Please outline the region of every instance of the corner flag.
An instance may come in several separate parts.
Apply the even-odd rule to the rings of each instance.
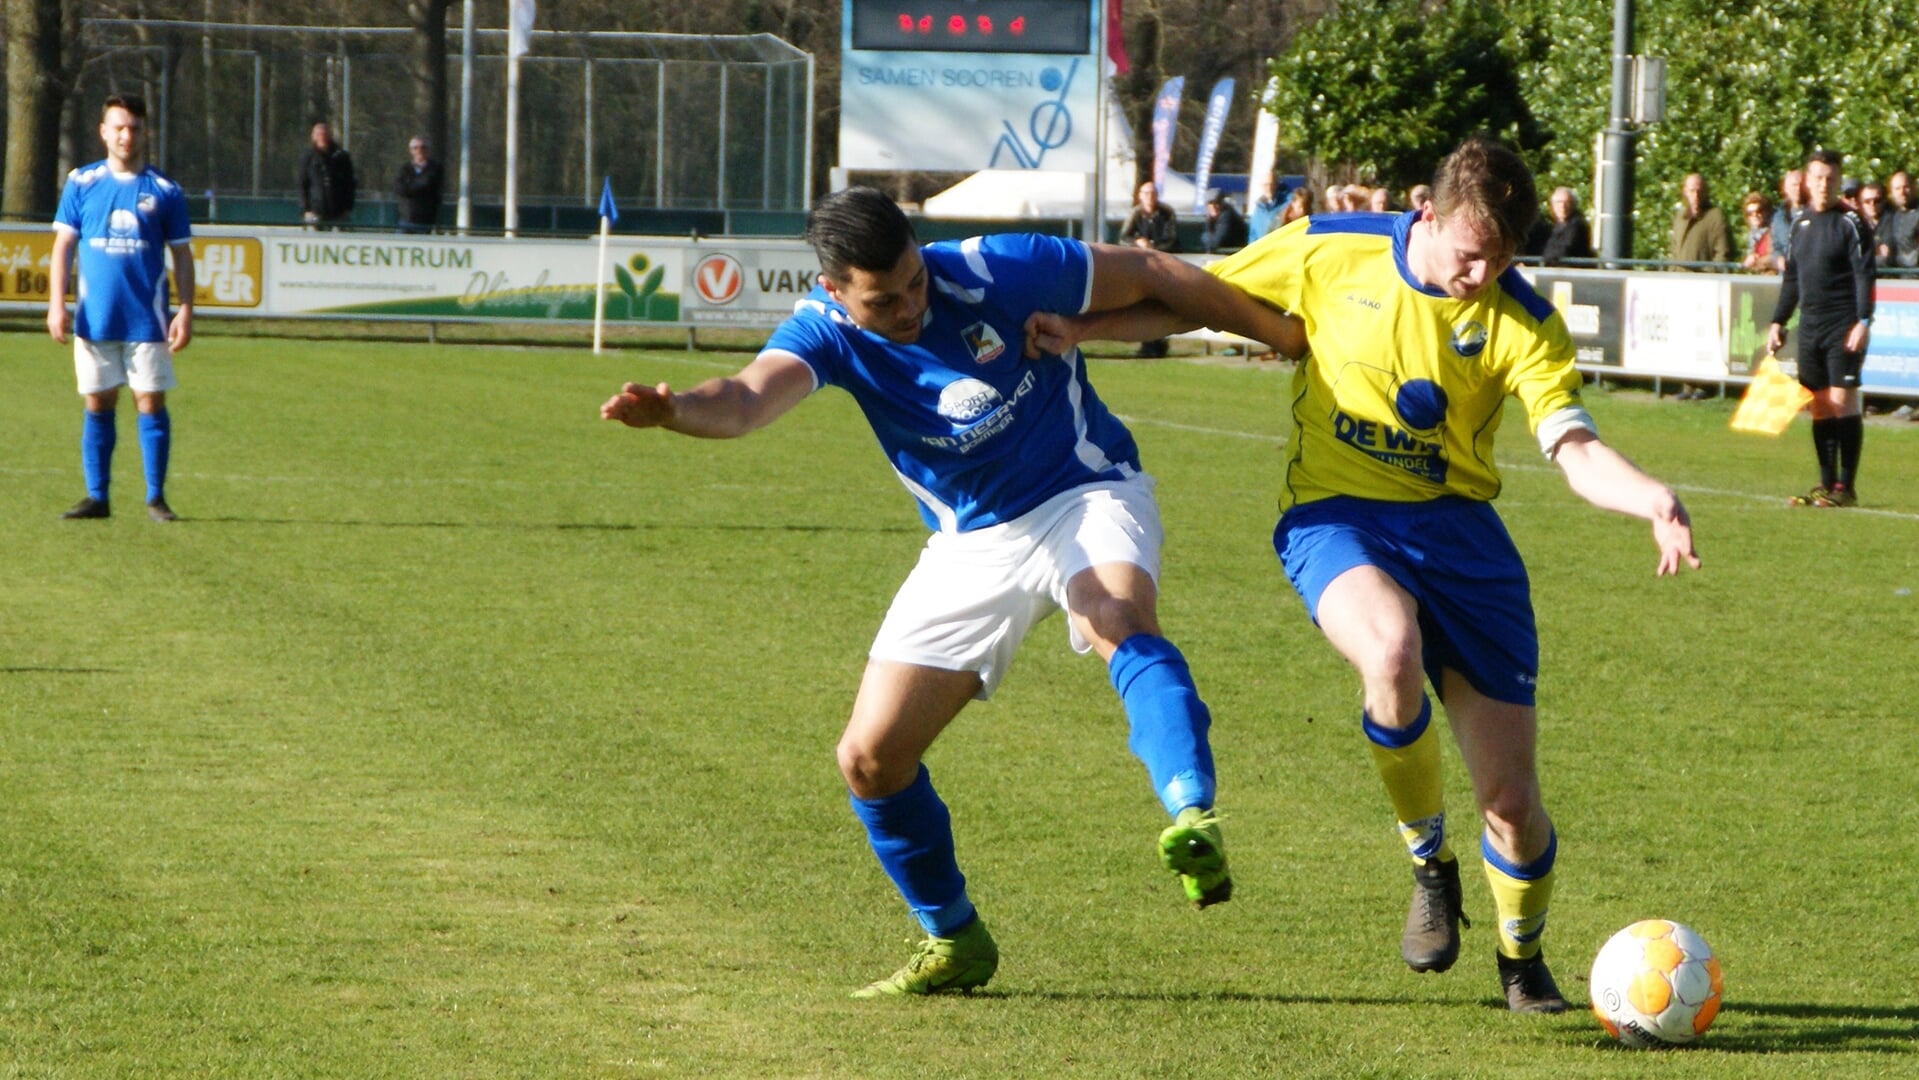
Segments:
[[[610,176],[603,178],[603,188],[600,200],[598,213],[600,217],[611,222],[617,222],[619,215],[615,205],[610,183]]]

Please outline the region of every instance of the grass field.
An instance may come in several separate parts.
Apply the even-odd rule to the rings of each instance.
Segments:
[[[1497,997],[1490,897],[1469,875],[1467,956],[1445,977],[1412,976],[1396,956],[1409,875],[1357,724],[1357,683],[1303,617],[1269,547],[1285,375],[1245,364],[1095,362],[1095,382],[1140,437],[1170,531],[1161,615],[1209,697],[1238,892],[1230,905],[1194,913],[1152,857],[1160,816],[1098,662],[1070,654],[1059,619],[1038,628],[997,698],[964,714],[928,759],[954,812],[962,861],[1006,957],[988,991],[970,998],[864,1003],[845,995],[900,963],[914,931],[847,809],[831,753],[873,631],[923,532],[847,397],[830,391],[751,439],[717,444],[604,425],[595,408],[626,377],[686,384],[741,363],[731,355],[204,338],[181,357],[170,528],[140,514],[139,446],[124,406],[112,521],[57,521],[78,495],[78,408],[66,350],[18,332],[0,339],[0,1076],[479,1077],[767,1076],[1919,1077],[1919,663],[1919,424],[1868,428],[1861,511],[1788,511],[1781,497],[1813,481],[1804,423],[1777,441],[1728,434],[1729,403],[1662,403],[1641,392],[1592,392],[1589,404],[1611,441],[1681,490],[1694,514],[1705,570],[1659,581],[1646,527],[1582,505],[1508,417],[1502,511],[1532,567],[1543,640],[1542,773],[1562,842],[1548,953],[1571,997],[1604,938],[1634,919],[1659,915],[1693,923],[1723,957],[1727,1008],[1699,1048],[1658,1056],[1612,1048],[1589,1015],[1513,1018]],[[1462,824],[1469,794],[1449,747],[1448,797]]]

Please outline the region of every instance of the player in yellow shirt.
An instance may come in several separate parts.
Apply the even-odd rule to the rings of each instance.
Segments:
[[[1473,138],[1442,163],[1428,207],[1402,214],[1328,214],[1297,221],[1210,268],[1216,275],[1300,319],[1309,349],[1295,372],[1291,404],[1296,433],[1289,448],[1274,544],[1286,572],[1328,640],[1362,676],[1365,730],[1414,863],[1415,888],[1400,948],[1414,971],[1446,971],[1457,959],[1463,915],[1458,863],[1446,834],[1439,752],[1426,681],[1439,693],[1485,820],[1480,846],[1499,921],[1496,964],[1510,1009],[1557,1013],[1567,1006],[1540,952],[1557,844],[1535,771],[1537,639],[1525,567],[1490,502],[1501,486],[1492,451],[1506,396],[1519,398],[1541,450],[1560,466],[1573,490],[1595,506],[1650,520],[1662,575],[1698,565],[1686,511],[1672,491],[1602,442],[1580,401],[1581,380],[1563,319],[1511,265],[1539,207],[1533,179],[1515,153]],[[1030,333],[1048,352],[1095,336],[1132,340],[1190,328],[1160,309],[1137,308],[1106,316],[1035,319]]]

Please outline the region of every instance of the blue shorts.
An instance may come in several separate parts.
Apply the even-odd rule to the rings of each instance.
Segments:
[[[1293,507],[1280,518],[1273,542],[1286,573],[1317,623],[1318,602],[1326,586],[1346,571],[1360,565],[1378,567],[1408,592],[1417,604],[1425,672],[1435,688],[1441,687],[1440,670],[1449,667],[1461,673],[1477,691],[1497,701],[1528,706],[1534,705],[1538,663],[1538,639],[1525,567],[1503,524],[1488,503],[1452,497],[1412,504],[1336,497]]]

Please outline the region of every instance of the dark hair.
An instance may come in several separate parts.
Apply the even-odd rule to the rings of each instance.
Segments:
[[[1433,182],[1432,203],[1436,218],[1461,220],[1470,223],[1476,230],[1494,232],[1505,251],[1516,252],[1521,248],[1538,216],[1539,202],[1532,174],[1515,152],[1482,136],[1472,136],[1443,161]]]
[[[142,97],[135,95],[114,93],[107,96],[102,107],[102,117],[109,110],[117,107],[125,109],[131,116],[144,120],[147,115],[146,103]]]
[[[805,238],[818,255],[822,274],[837,281],[845,280],[849,268],[878,273],[892,270],[917,238],[911,222],[890,197],[871,187],[853,187],[822,197],[807,215]]]
[[[1822,148],[1814,151],[1809,155],[1806,164],[1810,165],[1815,162],[1827,165],[1836,171],[1842,170],[1843,157],[1836,151]]]

